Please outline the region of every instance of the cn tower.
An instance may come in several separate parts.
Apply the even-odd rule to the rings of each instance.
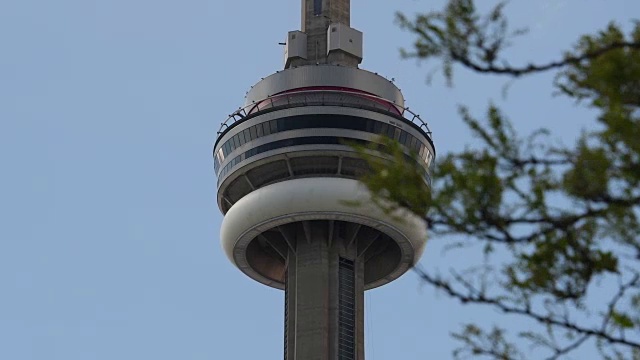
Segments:
[[[426,226],[420,217],[403,210],[388,215],[374,204],[368,191],[357,179],[371,170],[351,145],[376,143],[382,134],[398,141],[407,155],[407,161],[417,161],[423,170],[425,184],[430,184],[429,167],[435,153],[430,131],[420,117],[406,109],[401,91],[391,82],[379,75],[358,68],[363,56],[363,37],[361,32],[350,27],[350,0],[302,0],[301,30],[288,32],[284,55],[284,69],[261,80],[248,91],[243,107],[233,113],[221,126],[213,149],[214,165],[217,176],[217,203],[224,216],[220,234],[222,246],[231,263],[252,279],[271,287],[284,290],[284,360],[364,360],[364,291],[384,285],[400,277],[418,261],[424,249],[426,238]],[[373,154],[387,160],[384,152]]]

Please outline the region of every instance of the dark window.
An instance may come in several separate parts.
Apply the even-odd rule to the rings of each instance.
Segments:
[[[285,271],[285,297],[284,301],[285,305],[284,312],[284,360],[287,360],[288,354],[287,355],[288,341],[288,311],[289,295],[288,274],[286,270]]]
[[[258,138],[264,136],[264,134],[262,124],[258,124],[254,127],[256,127],[257,136]]]
[[[400,144],[407,146],[407,135],[408,135],[405,131],[401,131],[399,139]]]
[[[304,126],[307,122],[308,121],[313,121],[313,118],[308,120],[306,119],[302,120],[298,119],[293,120],[293,121],[289,119],[285,120],[284,118],[283,127],[284,131],[296,129],[301,128],[302,126],[306,127],[308,126]],[[280,121],[278,125],[280,129]]]
[[[275,133],[278,132],[277,121],[275,120],[271,120],[270,122],[269,120],[270,130],[271,128],[271,133]]]
[[[414,151],[416,151],[416,149],[417,139],[411,135],[408,135],[409,140],[410,139],[408,143],[409,143],[409,148]]]
[[[378,121],[374,121],[374,126],[373,133],[378,134],[382,134],[382,127],[383,123]]]
[[[387,136],[392,139],[394,138],[395,131],[395,127],[391,125],[388,125],[387,132]]]
[[[237,135],[239,135],[240,143],[241,147],[244,143],[246,143],[245,137],[244,135],[244,131],[239,131],[241,132]]]
[[[257,127],[253,126],[249,128],[250,132],[251,140],[255,140],[257,137],[256,128]]]
[[[388,136],[388,132],[389,132],[390,125],[386,123],[381,123],[381,128],[379,134],[383,135]]]
[[[262,125],[264,133],[265,136],[271,134],[271,130],[269,124],[269,122],[263,122]]]
[[[338,294],[339,298],[338,311],[339,328],[338,339],[338,358],[341,360],[351,360],[355,359],[355,353],[356,343],[355,338],[356,304],[356,295],[355,276],[354,261],[339,257],[339,269]]]
[[[366,120],[366,127],[365,131],[370,133],[374,133],[374,128],[376,122],[377,124],[377,121],[370,120]]]

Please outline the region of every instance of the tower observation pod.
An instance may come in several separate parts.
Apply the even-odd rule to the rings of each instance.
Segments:
[[[350,27],[350,0],[302,0],[302,29],[288,33],[284,58],[284,69],[261,80],[247,93],[244,106],[232,114],[221,126],[213,149],[214,165],[217,176],[217,203],[224,216],[221,228],[221,244],[230,261],[245,274],[256,281],[285,292],[284,360],[364,360],[364,291],[389,283],[402,275],[420,259],[426,240],[426,227],[421,217],[399,209],[397,214],[386,214],[373,203],[369,191],[357,180],[370,169],[351,145],[369,145],[384,135],[397,140],[407,155],[407,161],[416,161],[409,154],[417,154],[417,161],[423,170],[425,183],[430,184],[429,167],[435,153],[430,131],[423,121],[405,107],[402,93],[393,83],[378,75],[358,68],[362,60],[362,33]],[[386,155],[381,152],[373,155],[386,159]]]

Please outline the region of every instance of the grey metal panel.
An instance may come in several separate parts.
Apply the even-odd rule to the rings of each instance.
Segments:
[[[297,145],[270,150],[247,159],[243,160],[226,175],[218,179],[218,183],[222,184],[238,171],[242,173],[246,171],[245,165],[256,163],[256,165],[262,163],[259,161],[266,158],[270,158],[276,155],[285,155],[293,152],[306,151],[317,151],[323,155],[332,155],[333,151],[338,151],[342,152],[351,150],[352,156],[356,156],[356,152],[347,145],[325,144],[306,144],[304,145]],[[372,139],[363,139],[366,136],[359,136],[362,140],[374,140]],[[219,192],[223,187],[224,186],[219,186]]]
[[[327,48],[327,52],[336,51],[343,51],[361,60],[363,56],[363,33],[344,24],[334,23],[329,26],[327,33],[328,43]]]
[[[352,88],[370,93],[388,100],[400,106],[404,106],[404,99],[400,91],[392,82],[377,74],[357,68],[329,65],[310,65],[283,70],[265,78],[252,87],[245,99],[245,105],[249,105],[281,92],[298,88],[321,86],[330,86]]]
[[[288,34],[287,41],[285,47],[284,57],[285,67],[289,64],[291,59],[296,58],[301,58],[306,59],[307,55],[307,35],[300,31],[290,31]]]
[[[249,171],[259,166],[279,160],[286,160],[291,158],[311,156],[326,155],[349,157],[353,157],[353,152],[348,146],[340,145],[325,145],[321,149],[316,145],[299,145],[299,146],[283,148],[284,151],[280,152],[280,149],[267,152],[252,157],[252,161],[244,161],[236,168],[225,176],[218,179],[217,186],[217,199],[218,205],[222,212],[223,195],[227,187],[236,179],[243,176]]]

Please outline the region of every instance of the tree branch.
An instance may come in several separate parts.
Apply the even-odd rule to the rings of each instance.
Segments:
[[[618,337],[608,334],[604,329],[593,329],[580,326],[565,319],[558,319],[548,315],[544,315],[534,312],[529,306],[519,307],[508,305],[498,298],[491,298],[473,288],[467,283],[465,286],[470,293],[465,294],[455,289],[448,283],[440,279],[433,277],[418,267],[414,267],[414,271],[419,275],[422,280],[444,291],[450,296],[457,299],[464,304],[472,303],[488,305],[493,307],[505,313],[525,316],[536,321],[541,324],[557,326],[587,336],[593,336],[601,339],[611,344],[616,344],[628,346],[633,348],[640,349],[640,343],[629,340],[623,337]],[[635,276],[633,280],[633,284],[625,285],[624,290],[637,283],[639,277]]]
[[[496,66],[492,63],[484,64],[480,64],[461,54],[457,54],[453,51],[449,52],[451,59],[459,63],[465,67],[480,73],[484,73],[513,76],[518,77],[529,74],[551,70],[582,62],[582,61],[594,59],[610,51],[618,49],[625,48],[640,50],[640,42],[616,42],[591,52],[587,52],[579,56],[569,56],[562,60],[556,61],[541,65],[532,64],[522,67]]]

